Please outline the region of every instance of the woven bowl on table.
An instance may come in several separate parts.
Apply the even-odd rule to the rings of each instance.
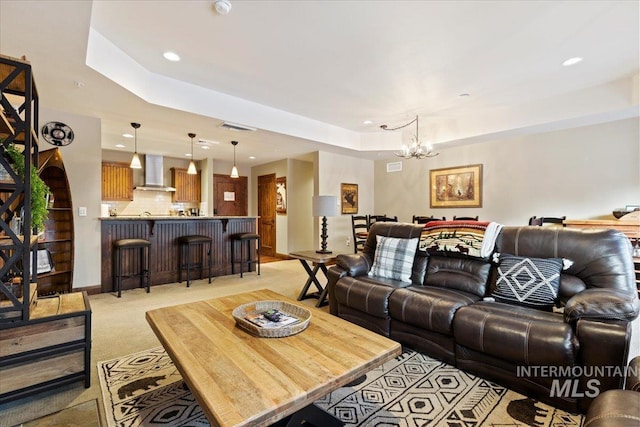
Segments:
[[[290,336],[301,332],[308,327],[311,317],[311,312],[305,308],[292,304],[286,302],[273,300],[274,301],[267,300],[249,303],[241,305],[235,308],[232,313],[237,325],[242,329],[260,337],[274,338]],[[263,327],[257,325],[246,319],[247,315],[260,314],[270,309],[276,309],[286,315],[298,318],[300,322],[275,328]]]

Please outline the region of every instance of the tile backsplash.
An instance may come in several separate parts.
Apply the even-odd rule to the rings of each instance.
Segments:
[[[116,201],[102,202],[109,205],[109,211],[115,209],[118,215],[134,216],[147,212],[154,216],[177,215],[180,210],[185,211],[192,208],[199,208],[199,203],[176,203],[172,202],[172,192],[134,190],[134,201]]]

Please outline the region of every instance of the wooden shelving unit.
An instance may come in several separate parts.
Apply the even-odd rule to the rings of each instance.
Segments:
[[[31,65],[27,61],[0,55],[0,137],[2,141],[1,148],[0,165],[7,173],[0,185],[0,241],[0,296],[5,302],[0,308],[0,328],[3,323],[28,321],[30,312],[31,296],[29,287],[32,280],[29,267],[31,263],[31,249],[35,246],[32,237],[30,206],[31,198],[30,191],[31,177],[28,172],[32,165],[37,166],[38,157],[34,154],[38,151],[37,131],[38,125],[38,96],[32,73]],[[24,159],[25,177],[21,179],[14,171],[5,152],[11,144],[22,147]],[[18,292],[4,283],[11,277],[16,277],[23,287]],[[22,225],[17,222],[23,211]],[[11,226],[18,223],[20,227]]]
[[[0,55],[0,167],[4,173],[0,182],[0,371],[0,403],[24,397],[83,379],[86,388],[90,386],[91,310],[86,292],[68,293],[42,298],[43,293],[70,292],[72,285],[73,257],[73,215],[70,192],[64,169],[59,166],[54,152],[38,154],[38,98],[30,64],[26,61]],[[37,230],[31,230],[31,167],[38,167],[40,158],[43,162],[38,170],[45,182],[50,186],[54,196],[54,204],[49,211],[48,229],[42,241],[38,241]],[[23,180],[15,174],[5,151],[12,144],[22,147],[26,174]],[[36,249],[50,250],[56,270],[40,277],[35,269]],[[21,210],[23,214],[21,227],[16,226]]]
[[[74,252],[74,232],[72,199],[62,155],[59,148],[48,150],[39,153],[39,174],[51,191],[50,206],[48,210],[49,216],[45,223],[44,238],[38,241],[38,250],[45,250],[50,254],[53,267],[52,272],[39,273],[37,281],[40,296],[61,293],[67,293],[72,291]]]

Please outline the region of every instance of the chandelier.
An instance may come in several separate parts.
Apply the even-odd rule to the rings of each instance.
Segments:
[[[386,125],[380,125],[381,129],[391,131],[393,131],[404,128],[414,123],[416,124],[415,136],[412,138],[414,142],[410,145],[403,144],[401,151],[394,153],[396,156],[408,159],[415,158],[420,159],[437,156],[439,152],[434,151],[432,144],[423,144],[419,138],[419,119],[417,115],[413,120],[403,125],[394,128],[390,128]]]

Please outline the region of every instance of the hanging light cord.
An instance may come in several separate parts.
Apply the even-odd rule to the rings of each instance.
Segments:
[[[437,156],[440,153],[433,151],[431,144],[421,144],[419,137],[419,116],[416,115],[415,119],[403,125],[394,128],[390,128],[386,125],[381,125],[380,128],[386,131],[393,131],[404,128],[414,123],[416,123],[415,141],[414,146],[410,148],[408,147],[404,148],[402,152],[398,153],[395,153],[396,156],[406,158],[414,158],[421,159],[427,157]],[[426,148],[426,151],[422,148]]]
[[[382,128],[384,130],[393,131],[404,128],[410,125],[415,122],[416,122],[416,126],[418,129],[418,121],[419,119],[417,115],[416,118],[409,122],[403,125],[393,128],[387,128],[389,127],[385,124],[381,125],[380,128]],[[417,132],[416,130],[416,134],[417,136]]]

